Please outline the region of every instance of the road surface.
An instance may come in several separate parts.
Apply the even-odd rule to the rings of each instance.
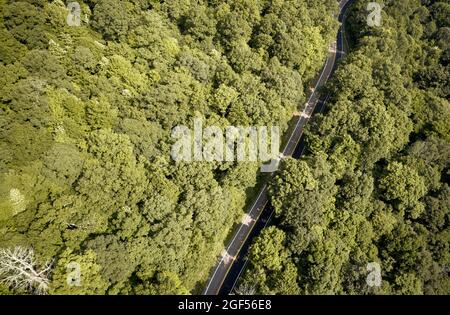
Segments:
[[[251,244],[251,240],[267,225],[273,213],[273,209],[268,205],[267,184],[261,189],[256,200],[238,227],[226,249],[222,253],[219,261],[208,280],[203,293],[205,295],[228,294],[232,291],[237,281],[245,268],[247,261],[245,257]],[[348,46],[346,42],[345,30],[342,25],[337,36],[337,41],[330,45],[329,54],[321,73],[314,82],[314,86],[302,114],[295,119],[295,124],[282,152],[284,157],[292,157],[297,158],[301,156],[305,147],[302,136],[304,127],[315,112],[321,112],[329,96],[320,98],[319,88],[325,84],[336,68],[337,62],[345,53],[343,52]],[[345,12],[349,4],[354,0],[343,0],[339,2],[339,21],[342,23],[345,17]]]

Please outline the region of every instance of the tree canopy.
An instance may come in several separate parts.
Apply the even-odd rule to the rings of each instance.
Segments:
[[[449,5],[444,1],[390,1],[383,9],[381,27],[369,27],[366,22],[367,14],[365,1],[355,1],[349,11],[346,28],[350,33],[351,51],[340,64],[334,76],[324,92],[330,96],[324,112],[314,117],[306,132],[306,151],[300,160],[287,159],[283,164],[280,172],[271,183],[270,197],[276,215],[272,223],[254,242],[249,254],[250,262],[242,281],[256,287],[256,292],[280,294],[285,284],[274,287],[271,278],[272,272],[267,261],[278,266],[293,264],[291,292],[297,291],[301,294],[450,294],[450,280],[448,276],[450,234],[449,181],[450,123],[448,41],[443,40],[447,35],[449,19]],[[381,286],[369,286],[367,265],[372,263],[380,264]],[[267,235],[277,230],[277,237],[268,242]]]
[[[64,1],[24,0],[0,0],[0,184],[0,248],[13,249],[17,247],[32,248],[40,265],[53,259],[48,292],[55,294],[144,294],[195,293],[206,280],[230,230],[242,217],[248,197],[257,181],[258,164],[252,162],[232,163],[176,163],[170,158],[171,130],[178,125],[192,126],[194,118],[202,118],[205,124],[221,126],[278,125],[283,131],[300,104],[304,104],[307,85],[321,67],[327,53],[329,41],[335,36],[337,24],[332,17],[338,6],[333,0],[305,1],[230,0],[225,1],[79,0],[79,26],[67,24],[67,16],[78,12],[69,11]],[[73,266],[80,266],[81,286],[69,286],[66,277],[74,272]],[[281,273],[292,283],[294,266],[284,264]],[[0,292],[19,292],[0,283]]]

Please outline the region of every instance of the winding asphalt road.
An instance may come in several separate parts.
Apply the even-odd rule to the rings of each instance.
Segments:
[[[247,263],[246,256],[252,240],[267,224],[271,218],[274,210],[268,205],[267,184],[262,187],[262,188],[256,200],[238,227],[226,249],[222,252],[221,259],[215,267],[207,283],[203,293],[205,295],[228,294],[232,291]],[[290,157],[299,158],[302,154],[305,146],[302,136],[304,127],[315,112],[321,112],[329,96],[321,97],[318,89],[324,85],[333,73],[337,66],[337,61],[342,58],[347,47],[344,24],[345,12],[349,4],[354,0],[341,0],[339,3],[339,14],[338,18],[342,25],[338,32],[337,41],[330,45],[329,54],[325,64],[320,74],[314,82],[314,87],[311,91],[309,98],[301,115],[294,117],[293,122],[293,127],[283,151],[283,157]]]

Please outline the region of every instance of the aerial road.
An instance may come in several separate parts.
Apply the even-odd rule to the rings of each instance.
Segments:
[[[222,252],[221,259],[214,268],[206,284],[203,294],[207,295],[228,294],[232,291],[246,265],[246,260],[245,256],[248,250],[252,240],[268,223],[273,213],[273,209],[268,205],[267,183],[261,189],[255,201],[234,233],[226,249]],[[343,56],[348,48],[346,40],[344,24],[345,13],[350,3],[354,0],[343,0],[339,2],[339,12],[338,19],[342,23],[337,35],[337,40],[330,45],[329,54],[322,70],[316,79],[310,95],[302,113],[295,118],[293,127],[282,153],[282,157],[292,157],[296,158],[300,157],[304,149],[304,143],[302,139],[303,130],[309,119],[316,112],[321,112],[328,97],[327,95],[322,96],[319,92],[319,88],[324,86],[336,68],[338,62]]]

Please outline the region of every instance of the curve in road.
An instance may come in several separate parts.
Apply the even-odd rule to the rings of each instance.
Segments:
[[[270,220],[273,214],[273,210],[268,204],[267,183],[262,188],[257,198],[242,222],[238,227],[226,249],[222,253],[221,258],[209,279],[203,293],[205,295],[228,294],[232,291],[237,281],[245,268],[247,261],[245,256],[250,246],[252,240],[267,224]],[[315,81],[314,87],[302,113],[297,120],[282,153],[284,157],[291,156],[298,159],[303,153],[305,146],[302,135],[304,127],[314,113],[322,111],[329,95],[321,100],[318,89],[326,83],[337,67],[337,61],[343,57],[346,48],[344,22],[346,9],[353,0],[343,0],[339,2],[339,14],[338,19],[342,23],[337,36],[337,41],[330,45],[329,54],[321,73]]]

